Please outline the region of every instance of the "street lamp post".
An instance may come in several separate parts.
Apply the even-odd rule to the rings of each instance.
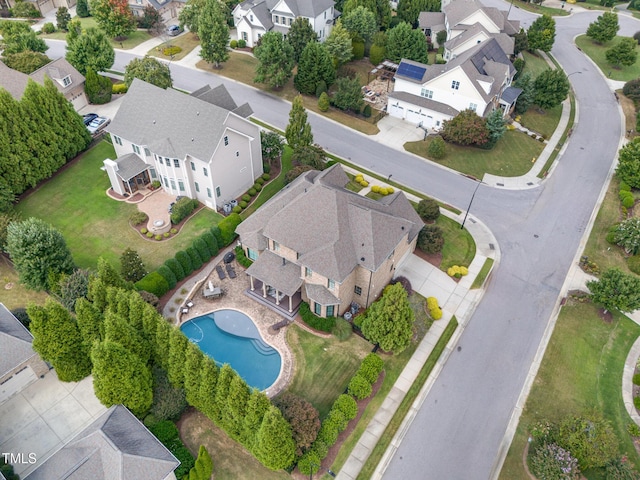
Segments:
[[[461,229],[463,229],[470,210],[473,201],[476,193],[479,187],[483,182],[482,181],[478,181],[471,197],[470,202],[461,225]]]

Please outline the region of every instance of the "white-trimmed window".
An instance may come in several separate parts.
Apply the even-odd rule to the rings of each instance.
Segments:
[[[142,153],[141,152],[140,149],[137,145],[133,144],[132,145],[133,151],[138,154]]]
[[[194,182],[194,184],[196,192],[200,192],[199,185],[197,182]]]
[[[171,188],[172,190],[176,190],[176,186],[175,181],[173,178],[168,179],[170,180]]]
[[[123,145],[122,141],[120,137],[114,135],[113,138],[115,143],[117,143],[117,144],[122,146]]]
[[[184,192],[185,190],[184,184],[183,180],[179,179],[178,181],[178,185],[179,191]]]
[[[355,294],[360,296],[362,293],[362,289],[361,287],[356,285],[355,287],[354,285],[354,292]]]
[[[167,167],[171,166],[170,159],[165,157],[165,164]]]
[[[206,167],[203,167],[203,173],[206,178],[208,175],[208,171]]]
[[[278,251],[280,250],[280,246],[279,243],[274,240],[273,241],[273,251]]]
[[[328,305],[326,308],[326,316],[328,317],[330,317],[334,316],[334,305]]]
[[[216,196],[219,197],[221,196],[221,188],[220,186],[216,186]]]
[[[305,276],[307,277],[311,277],[313,275],[313,271],[308,267],[305,267]]]
[[[211,189],[209,188],[207,188],[207,196],[210,198],[212,198]]]
[[[180,159],[173,159],[173,163],[175,168],[179,168],[180,167],[179,160]]]
[[[63,85],[65,87],[69,86],[72,82],[71,77],[69,74],[62,79]]]
[[[423,97],[430,99],[434,98],[433,97],[433,91],[422,87],[420,95]]]
[[[196,170],[196,167],[194,162],[192,160],[190,163],[191,166],[191,170],[194,171]]]
[[[475,103],[470,103],[469,105],[469,109],[475,112],[477,109],[478,105]]]
[[[229,140],[228,136],[224,136],[224,145],[227,146],[229,145]]]
[[[331,279],[328,279],[327,284],[327,288],[330,289],[334,289],[335,287],[335,281]]]

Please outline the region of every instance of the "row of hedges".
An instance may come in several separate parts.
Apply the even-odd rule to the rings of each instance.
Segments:
[[[300,306],[299,313],[303,321],[308,325],[314,329],[325,332],[330,333],[334,327],[336,323],[336,317],[328,317],[324,318],[316,315],[312,312],[308,303],[303,301]]]
[[[297,465],[301,473],[305,475],[317,472],[322,461],[327,456],[329,448],[335,444],[340,433],[346,429],[350,420],[357,416],[358,410],[356,399],[366,398],[371,394],[372,386],[377,380],[384,367],[384,361],[377,355],[371,352],[363,360],[359,369],[349,383],[348,394],[342,394],[336,400],[327,416],[323,421],[320,429],[311,449],[300,458]],[[352,385],[360,385],[360,387],[354,387],[352,392]]]
[[[158,439],[180,462],[178,468],[174,471],[176,478],[180,479],[190,471],[195,464],[195,459],[187,448],[180,439],[178,430],[175,424],[169,420],[165,420],[149,426],[150,430]]]
[[[270,178],[269,173],[265,173],[257,178],[253,186],[246,193],[242,195],[240,202],[232,209],[233,213],[239,213],[247,207],[255,196],[259,194],[262,189],[264,185]]]
[[[236,237],[235,230],[242,220],[238,214],[232,213],[208,231],[197,237],[187,249],[176,252],[175,256],[167,260],[156,271],[151,272],[135,284],[138,290],[150,292],[158,297],[161,297],[176,286],[178,282],[186,278],[194,271],[198,270],[213,257],[217,255],[220,249],[232,243]]]

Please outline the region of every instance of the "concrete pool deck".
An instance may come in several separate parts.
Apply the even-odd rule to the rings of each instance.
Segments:
[[[281,369],[276,381],[263,392],[270,398],[283,391],[293,377],[293,355],[286,341],[286,327],[276,331],[269,327],[282,321],[282,316],[270,309],[252,300],[246,296],[245,291],[250,288],[249,278],[245,273],[245,269],[234,260],[233,265],[237,274],[236,279],[231,279],[227,276],[223,281],[219,279],[214,269],[216,265],[221,264],[223,256],[230,248],[220,252],[218,256],[211,260],[199,277],[189,285],[182,287],[190,289],[188,294],[177,296],[184,300],[178,303],[174,302],[165,308],[174,307],[177,314],[171,315],[177,319],[178,326],[191,319],[222,309],[231,309],[239,311],[251,318],[264,342],[272,347],[281,355]],[[210,280],[215,287],[221,287],[224,292],[223,296],[219,298],[204,298],[202,294],[202,286],[208,284]],[[188,299],[194,304],[187,313],[181,313],[182,307]]]

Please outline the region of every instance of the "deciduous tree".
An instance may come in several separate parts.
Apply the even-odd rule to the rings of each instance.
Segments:
[[[293,438],[296,443],[296,455],[300,456],[308,450],[316,439],[320,426],[320,422],[318,410],[309,402],[303,398],[291,393],[285,392],[277,397],[274,401],[275,406],[280,410],[284,418],[288,421],[291,426]]]
[[[302,165],[306,165],[317,170],[321,170],[325,169],[326,155],[325,151],[319,145],[300,145],[293,151],[292,159]]]
[[[216,68],[220,68],[221,64],[228,60],[229,54],[227,50],[227,46],[229,42],[229,28],[226,20],[226,16],[223,10],[224,6],[217,0],[206,0],[202,8],[198,22],[198,35],[201,41],[201,49],[200,56],[209,63],[213,63]]]
[[[311,127],[307,119],[307,114],[303,104],[303,100],[301,95],[299,95],[294,98],[289,116],[289,122],[285,130],[285,137],[289,146],[294,149],[299,146],[310,145],[313,143],[313,136],[311,131]]]
[[[284,142],[282,136],[275,132],[262,130],[261,133],[261,143],[262,157],[264,161],[271,163],[280,157],[284,148]]]
[[[95,18],[98,25],[105,33],[109,38],[124,38],[135,29],[135,21],[127,0],[90,0],[91,11],[91,15]]]
[[[616,268],[610,268],[601,275],[600,279],[587,282],[587,286],[591,292],[592,301],[601,305],[607,310],[611,310],[616,309],[623,313],[629,313],[640,308],[640,278],[634,275],[624,273]]]
[[[88,28],[85,32],[81,33],[77,38],[67,42],[67,49],[66,58],[81,74],[86,75],[88,68],[92,68],[95,72],[105,71],[113,65],[115,58],[115,52],[106,35],[100,30],[96,28]],[[70,33],[71,37],[75,36]]]
[[[316,42],[312,42],[307,44],[302,53],[298,66],[297,73],[294,78],[294,85],[297,90],[304,94],[311,95],[315,95],[319,84],[322,82],[328,87],[334,83],[335,79],[335,70],[333,66],[332,58],[324,44]]]
[[[636,137],[634,140],[628,143],[619,150],[618,162],[616,173],[622,182],[623,181],[633,188],[640,188],[640,137]]]
[[[290,26],[286,41],[292,48],[294,61],[299,62],[302,52],[308,43],[317,41],[317,35],[307,18],[303,17],[297,17]]]
[[[334,95],[334,105],[338,108],[345,110],[351,110],[359,114],[364,105],[362,90],[359,78],[356,76],[355,78],[343,77],[338,78],[336,82],[336,91]]]
[[[534,103],[543,109],[547,109],[552,108],[558,105],[567,98],[570,87],[567,77],[563,71],[547,69],[538,75],[535,80],[534,85]]]
[[[412,60],[423,63],[428,63],[428,50],[426,40],[422,31],[414,29],[407,23],[402,22],[390,30],[389,29],[386,50],[387,58],[395,62],[399,62],[403,58]]]
[[[622,38],[618,43],[606,51],[605,55],[608,62],[618,67],[623,66],[631,66],[637,61],[637,49],[638,45],[634,38]]]
[[[346,30],[351,34],[352,38],[360,38],[366,42],[370,40],[374,34],[378,29],[376,18],[373,12],[364,6],[360,5],[346,14],[342,16],[342,23]]]
[[[254,56],[258,59],[259,63],[256,68],[256,75],[254,80],[259,83],[265,83],[274,88],[280,88],[291,78],[294,65],[294,52],[293,48],[288,41],[286,41],[281,33],[276,31],[271,31],[266,33],[262,36],[260,45],[254,49]]]
[[[362,323],[361,328],[365,337],[375,344],[379,344],[382,349],[397,354],[403,351],[409,344],[413,334],[414,314],[409,303],[406,291],[400,283],[386,287],[381,298],[370,306]]]
[[[439,253],[442,249],[444,245],[444,237],[441,228],[437,225],[425,225],[419,233],[417,244],[418,248],[426,253]]]
[[[443,125],[442,136],[446,142],[464,145],[470,145],[483,146],[489,141],[489,132],[487,128],[485,120],[477,115],[475,111],[468,109],[461,112],[451,120],[444,120]]]
[[[19,21],[14,22],[10,21],[0,22],[0,33],[3,38],[3,55],[5,56],[25,51],[30,51],[44,53],[48,48],[44,40],[38,37],[35,32],[27,22]]]
[[[334,66],[338,67],[350,61],[352,56],[352,44],[351,37],[348,31],[344,28],[340,19],[338,20],[324,43],[328,51],[334,62]]]
[[[546,52],[551,51],[555,38],[555,21],[551,16],[544,14],[533,22],[527,31],[528,47],[530,51],[540,50]]]
[[[42,220],[32,217],[20,222],[15,222],[10,224],[7,229],[7,242],[6,249],[10,256],[22,282],[29,288],[35,290],[44,290],[49,288],[48,281],[50,273],[57,274],[63,273],[68,274],[73,273],[74,265],[71,254],[62,235],[50,225]]]
[[[166,89],[172,86],[172,82],[171,73],[168,65],[148,55],[143,58],[134,58],[125,68],[124,82],[129,88],[134,78],[145,81],[161,88]]]
[[[205,3],[205,0],[187,0],[186,4],[180,11],[178,17],[181,26],[186,26],[192,33],[198,34],[200,13]]]
[[[591,23],[586,31],[586,35],[596,42],[601,44],[612,40],[616,35],[620,27],[618,21],[618,14],[611,12],[605,12],[597,18],[597,20]]]

